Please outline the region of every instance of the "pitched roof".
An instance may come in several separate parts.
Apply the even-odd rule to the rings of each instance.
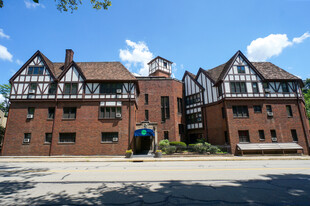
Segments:
[[[223,79],[225,75],[231,67],[238,55],[241,55],[246,62],[255,70],[259,73],[257,74],[264,78],[264,79],[269,80],[299,80],[301,79],[291,74],[277,66],[269,62],[252,62],[248,61],[246,57],[243,55],[241,51],[238,51],[234,56],[225,63],[214,68],[208,70],[204,70],[202,69],[215,84],[219,81]]]
[[[78,67],[79,67],[86,78],[86,80],[136,80],[135,76],[130,73],[120,62],[75,62]],[[58,77],[62,74],[64,67],[64,63],[63,63],[55,62],[57,63],[52,63],[53,65],[54,73],[56,77]]]
[[[252,62],[253,66],[263,75],[265,79],[270,80],[288,80],[292,79],[294,80],[298,80],[301,79],[295,76],[296,75],[291,74],[286,71],[275,65],[270,62]]]
[[[195,79],[196,77],[194,74],[188,71],[187,72],[191,77]]]

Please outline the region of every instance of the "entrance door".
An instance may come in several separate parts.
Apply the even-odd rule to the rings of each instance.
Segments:
[[[152,143],[152,138],[149,136],[141,136],[137,138],[136,139],[136,153],[139,154],[148,154],[151,149]]]

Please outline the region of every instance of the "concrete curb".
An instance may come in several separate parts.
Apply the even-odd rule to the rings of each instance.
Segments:
[[[249,161],[272,160],[310,160],[310,156],[270,156],[240,157],[233,156],[227,157],[171,157],[165,157],[161,158],[145,157],[141,158],[137,157],[128,159],[122,156],[96,157],[88,156],[80,157],[82,156],[77,157],[73,156],[67,157],[60,156],[62,157],[5,157],[1,156],[0,159],[0,163],[11,163],[34,162],[166,162],[189,161]]]

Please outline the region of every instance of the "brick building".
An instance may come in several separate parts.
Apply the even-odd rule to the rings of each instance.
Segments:
[[[185,87],[186,117],[187,126],[188,142],[193,142],[198,138],[204,137],[212,144],[226,146],[234,154],[242,152],[242,150],[266,152],[294,152],[302,151],[306,154],[309,154],[309,124],[306,116],[305,105],[301,89],[303,85],[302,80],[269,62],[250,62],[239,50],[230,60],[219,66],[209,70],[205,70],[200,68],[196,76],[189,72],[185,72],[183,79]]]
[[[299,78],[268,62],[251,62],[239,51],[226,63],[209,70],[200,69],[196,75],[186,71],[181,82],[171,77],[172,62],[161,57],[157,57],[149,62],[149,77],[134,76],[119,62],[73,62],[73,50],[66,50],[65,63],[52,62],[38,50],[10,80],[12,87],[10,98],[11,103],[2,155],[123,155],[126,149],[131,148],[137,154],[145,154],[154,152],[160,140],[195,142],[199,138],[205,138],[209,143],[225,147],[235,155],[247,149],[263,150],[262,147],[273,148],[277,146],[284,152],[297,152],[309,153],[309,130],[301,88],[303,84]]]
[[[136,153],[149,153],[154,151],[160,140],[165,138],[176,141],[180,140],[178,126],[181,122],[181,115],[178,109],[178,104],[182,104],[182,82],[170,78],[172,62],[159,57],[150,62],[150,76],[136,78],[120,62],[73,62],[73,50],[67,50],[64,64],[52,62],[38,50],[10,80],[12,87],[10,98],[11,104],[8,119],[8,125],[4,140],[2,155],[123,155],[126,149],[131,148]],[[150,129],[154,131],[154,136],[134,136],[136,129]],[[173,93],[164,89],[165,86],[173,89]]]

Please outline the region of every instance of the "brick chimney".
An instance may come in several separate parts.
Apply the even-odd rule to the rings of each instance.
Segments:
[[[73,57],[74,53],[72,49],[66,49],[65,63],[64,68],[67,68],[69,64],[73,61]]]

